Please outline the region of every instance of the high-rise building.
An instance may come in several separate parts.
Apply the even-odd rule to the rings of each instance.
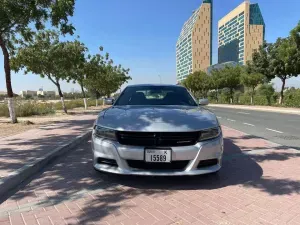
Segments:
[[[249,0],[245,1],[220,20],[219,19],[218,26],[218,63],[222,63],[230,61],[233,61],[243,65],[248,61],[252,59],[252,55],[254,50],[259,48],[259,46],[263,44],[265,32],[265,24],[258,4],[250,4]]]
[[[212,0],[203,0],[202,5],[198,9],[194,11],[192,15],[184,24],[177,42],[176,47],[176,69],[177,83],[183,80],[191,73],[198,70],[206,70],[212,63]]]

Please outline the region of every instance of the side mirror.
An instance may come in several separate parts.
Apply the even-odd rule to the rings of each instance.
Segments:
[[[209,104],[209,100],[207,99],[200,99],[199,102],[200,107],[201,106],[208,105]]]

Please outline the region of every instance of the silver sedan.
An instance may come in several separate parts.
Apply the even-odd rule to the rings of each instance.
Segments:
[[[223,148],[223,139],[220,125],[215,115],[210,111],[202,107],[208,103],[208,100],[200,100],[199,105],[184,87],[173,85],[133,85],[125,88],[112,107],[102,110],[94,124],[92,137],[93,165],[96,170],[119,174],[132,175],[166,176],[189,175],[197,175],[209,173],[214,173],[220,170],[222,162]]]

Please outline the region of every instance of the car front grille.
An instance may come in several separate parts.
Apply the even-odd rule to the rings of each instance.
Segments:
[[[138,160],[127,160],[128,166],[132,168],[146,170],[174,170],[181,171],[185,169],[189,162],[188,160],[180,161],[174,161],[170,163],[148,163],[144,161]]]
[[[123,145],[141,146],[145,146],[149,147],[153,146],[160,147],[167,147],[186,146],[195,145],[200,136],[200,132],[134,132],[118,131],[116,134],[119,143]]]

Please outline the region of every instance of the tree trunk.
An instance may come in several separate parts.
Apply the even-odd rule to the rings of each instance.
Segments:
[[[218,99],[218,89],[216,89],[216,98],[217,104],[219,102]]]
[[[83,96],[85,110],[87,110],[88,107],[87,104],[86,96],[84,88],[82,83],[80,83],[81,88]]]
[[[61,84],[57,83],[58,92],[61,99],[62,107],[65,113],[67,114],[67,109],[65,105],[64,98],[63,94],[61,90],[60,85]]]
[[[8,105],[10,117],[12,121],[12,123],[17,123],[17,119],[15,111],[15,105],[14,98],[8,98]]]
[[[253,104],[254,100],[253,102],[254,96],[254,88],[255,90],[254,86],[252,89],[251,98],[251,105],[253,105]]]
[[[96,92],[96,107],[98,107],[98,104],[99,94],[100,93]]]
[[[13,92],[11,84],[11,76],[10,61],[9,54],[3,39],[0,33],[0,46],[2,50],[4,58],[4,67],[6,82],[7,91],[8,101],[8,105],[10,116],[12,123],[17,123],[17,118],[15,113],[15,109],[14,98]]]
[[[280,95],[279,104],[283,104],[284,98],[284,90],[285,86],[286,78],[282,78],[281,81],[282,79],[282,85]]]
[[[268,104],[270,107],[271,103],[271,97],[267,97]]]
[[[234,90],[230,89],[230,103],[233,104],[233,91]]]

